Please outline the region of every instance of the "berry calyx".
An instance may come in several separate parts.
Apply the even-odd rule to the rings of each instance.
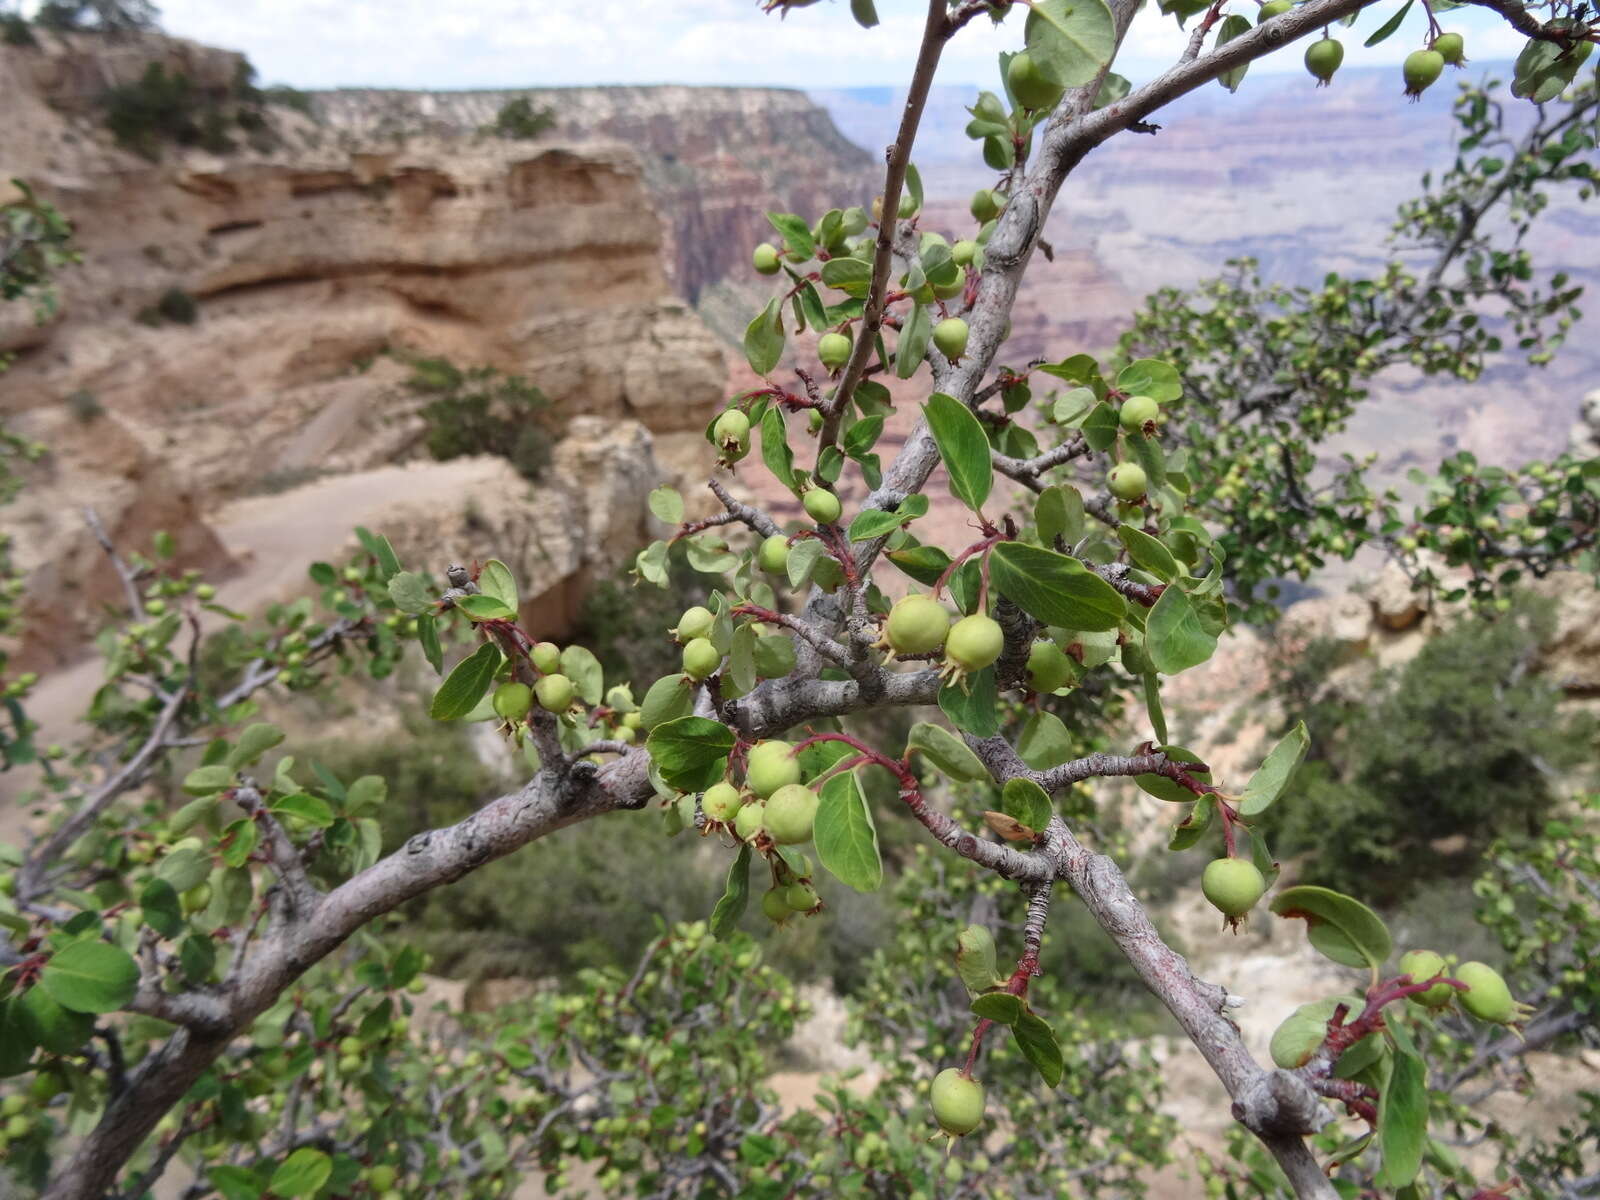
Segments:
[[[750,434],[750,424],[748,416],[738,409],[729,409],[718,417],[712,428],[712,439],[719,451],[723,461],[730,464],[743,458],[749,452]]]
[[[762,275],[775,275],[781,268],[781,263],[779,251],[769,243],[760,243],[753,252],[753,265],[755,270]]]
[[[789,542],[787,536],[780,533],[769,536],[762,542],[757,555],[758,566],[767,573],[779,575],[785,574],[789,553]]]
[[[740,841],[747,842],[751,840],[763,829],[764,815],[764,805],[756,803],[748,803],[741,806],[736,812],[733,823],[734,834]]]
[[[963,267],[970,265],[975,261],[979,247],[976,242],[970,239],[957,240],[951,248],[951,258],[958,266]]]
[[[981,223],[986,223],[999,215],[1004,205],[1004,199],[991,189],[979,189],[973,196],[969,207],[972,216]]]
[[[883,635],[879,644],[899,656],[929,653],[943,647],[950,629],[951,619],[947,610],[931,597],[920,593],[911,593],[895,603],[885,623]]]
[[[532,689],[526,684],[514,681],[501,684],[495,691],[492,702],[495,711],[503,720],[515,722],[524,718],[531,709],[533,696]]]
[[[683,672],[692,679],[698,681],[705,679],[717,670],[722,661],[722,655],[715,647],[708,638],[701,637],[690,640],[684,647],[682,655]]]
[[[985,614],[977,613],[958,620],[951,628],[945,644],[945,662],[941,672],[947,683],[959,683],[964,687],[968,676],[992,664],[999,656],[1004,646],[1004,636],[999,624]]]
[[[1398,969],[1401,974],[1409,975],[1413,983],[1420,984],[1447,973],[1445,959],[1437,953],[1427,950],[1414,950],[1403,955],[1399,960]],[[1439,1008],[1449,1004],[1456,994],[1455,989],[1448,984],[1440,983],[1424,992],[1411,995],[1407,998],[1413,1003],[1426,1008]]]
[[[1107,485],[1112,494],[1119,499],[1130,502],[1134,501],[1145,495],[1148,483],[1145,471],[1136,463],[1119,463],[1111,469],[1107,477]]]
[[[1480,1020],[1500,1024],[1511,1024],[1522,1019],[1531,1010],[1515,1001],[1502,977],[1485,963],[1473,961],[1461,965],[1454,971],[1454,977],[1467,986],[1467,990],[1457,994],[1463,1008]]]
[[[1208,901],[1225,916],[1230,924],[1235,924],[1251,910],[1265,892],[1267,884],[1260,871],[1250,862],[1240,858],[1227,857],[1214,860],[1207,865],[1202,876],[1202,891]]]
[[[935,1077],[930,1092],[930,1101],[936,1120],[943,1131],[953,1137],[963,1136],[974,1131],[983,1121],[985,1105],[984,1091],[980,1083],[952,1067],[942,1071]]]
[[[680,618],[678,625],[670,631],[679,643],[686,643],[693,640],[708,637],[712,630],[715,618],[709,610],[701,606],[693,606],[685,611]]]
[[[1022,107],[1037,111],[1054,109],[1065,89],[1046,78],[1031,55],[1026,50],[1012,56],[1007,67],[1007,83],[1013,96]]]
[[[1464,39],[1460,33],[1446,32],[1435,38],[1430,48],[1439,53],[1446,64],[1460,68],[1466,61],[1464,53]]]
[[[701,799],[701,808],[708,819],[724,823],[733,821],[743,806],[743,800],[738,788],[725,781],[713,785],[704,792]]]
[[[542,675],[557,674],[561,668],[561,652],[559,646],[552,642],[542,641],[534,645],[529,652],[530,660],[536,671]]]
[[[575,696],[575,687],[571,679],[561,673],[546,674],[536,682],[534,690],[539,705],[547,711],[554,713],[565,712],[571,707]]]
[[[775,924],[782,924],[789,919],[793,911],[786,899],[786,887],[774,886],[763,894],[761,904],[763,914]]]
[[[1124,401],[1121,407],[1119,417],[1122,428],[1133,432],[1151,430],[1159,417],[1159,404],[1149,396],[1135,395]]]
[[[939,323],[933,330],[932,339],[935,346],[946,358],[953,362],[963,355],[967,346],[969,335],[969,328],[966,322],[960,318],[947,318]]]
[[[746,784],[756,796],[765,800],[781,787],[800,782],[801,768],[790,743],[778,740],[759,742],[747,755]]]
[[[1054,693],[1068,682],[1072,674],[1070,661],[1065,653],[1052,641],[1042,640],[1034,643],[1030,651],[1026,668],[1026,681],[1031,690],[1044,694]]]
[[[1274,17],[1290,10],[1293,6],[1293,0],[1268,0],[1261,7],[1258,14],[1258,25]]]
[[[805,493],[802,502],[804,509],[811,518],[819,524],[826,525],[836,522],[842,511],[842,504],[836,494],[823,488],[813,488]]]
[[[817,793],[803,784],[793,783],[779,788],[771,794],[767,802],[764,825],[769,836],[776,843],[782,845],[802,843],[811,839],[819,800]]]
[[[1325,37],[1310,45],[1306,50],[1304,60],[1306,68],[1318,81],[1317,87],[1327,86],[1341,64],[1344,56],[1344,49],[1341,42]]]
[[[817,343],[817,352],[819,361],[831,374],[843,367],[850,357],[853,343],[847,334],[836,332],[822,334]]]
[[[1426,49],[1412,52],[1404,61],[1402,71],[1405,84],[1405,94],[1414,101],[1439,78],[1445,64],[1444,56],[1438,50]]]

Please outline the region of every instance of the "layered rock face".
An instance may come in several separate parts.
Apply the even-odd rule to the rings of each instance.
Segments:
[[[840,133],[827,113],[800,92],[783,89],[663,86],[657,87],[594,87],[430,93],[353,89],[317,93],[318,114],[334,131],[368,140],[467,135],[493,123],[503,104],[522,97],[556,119],[549,137],[582,143],[619,142],[638,151],[654,206],[661,215],[669,272],[678,291],[693,305],[708,287],[731,275],[747,275],[751,246],[774,236],[764,212],[793,211],[813,219],[829,208],[867,202],[876,183],[875,159]]]
[[[524,374],[551,398],[556,417],[635,418],[657,435],[698,430],[720,398],[726,369],[722,347],[671,290],[661,234],[636,158],[622,147],[438,136],[366,144],[355,134],[336,137],[292,111],[273,116],[278,143],[219,156],[171,147],[154,163],[114,147],[92,99],[105,85],[138,77],[150,60],[204,81],[232,80],[240,56],[159,37],[116,43],[78,36],[31,49],[0,47],[0,92],[8,96],[0,159],[75,222],[84,264],[61,273],[61,313],[42,327],[23,304],[0,305],[0,344],[22,352],[0,382],[0,409],[7,424],[47,444],[51,453],[6,521],[16,532],[38,614],[22,661],[38,666],[70,656],[114,593],[114,579],[84,529],[79,508],[92,503],[119,545],[141,546],[158,527],[177,535],[183,564],[225,568],[237,554],[207,523],[219,502],[317,474],[364,470],[418,454],[417,398],[404,386],[406,368],[379,353],[388,349]],[[189,325],[135,319],[172,287],[195,299],[199,318]]]

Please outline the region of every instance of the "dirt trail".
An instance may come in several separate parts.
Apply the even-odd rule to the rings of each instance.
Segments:
[[[325,478],[283,493],[235,500],[219,509],[210,524],[241,570],[218,585],[217,603],[252,615],[274,602],[290,599],[306,586],[306,567],[313,561],[338,559],[352,540],[355,525],[376,524],[399,506],[426,508],[452,505],[469,493],[482,474],[496,470],[498,459],[464,458],[441,463],[423,462]],[[102,678],[101,659],[96,654],[48,674],[27,705],[30,716],[40,724],[40,742],[68,741],[82,730],[76,719]],[[27,781],[0,776],[0,840],[15,840],[27,816],[10,801]],[[202,626],[210,633],[226,622],[215,613],[203,613]]]

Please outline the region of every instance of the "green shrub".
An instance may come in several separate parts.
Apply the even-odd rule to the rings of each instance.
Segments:
[[[16,13],[0,14],[0,40],[8,45],[20,47],[33,47],[38,45],[37,39],[25,18]]]
[[[225,87],[203,88],[181,71],[168,72],[163,63],[151,62],[137,82],[110,88],[101,98],[108,126],[120,146],[152,161],[159,161],[164,144],[196,146],[220,155],[235,149],[231,131],[236,128],[251,134],[251,144],[259,150],[269,150],[273,142],[263,108],[269,97],[253,85],[254,68],[242,61],[232,81]]]
[[[501,137],[522,140],[535,138],[549,130],[555,124],[555,117],[551,109],[535,109],[527,97],[520,97],[504,103],[497,113],[495,122],[485,131]]]
[[[1325,677],[1334,650],[1315,646],[1279,686],[1290,722],[1304,718],[1314,738],[1311,752],[1290,786],[1293,802],[1274,805],[1265,824],[1270,842],[1280,855],[1307,854],[1303,880],[1395,901],[1418,882],[1469,871],[1494,837],[1536,833],[1558,800],[1553,775],[1588,758],[1594,724],[1558,710],[1559,690],[1530,672],[1530,663],[1551,628],[1549,607],[1526,599],[1496,619],[1464,617],[1398,669],[1380,673],[1358,698],[1337,695],[1311,681]]]
[[[57,32],[81,32],[86,31],[116,34],[151,30],[157,28],[158,8],[148,0],[46,0],[38,9],[35,20],[39,26]]]
[[[492,367],[475,367],[463,370],[443,358],[413,360],[410,389],[428,398],[419,411],[426,424],[426,446],[435,459],[445,460],[468,455],[491,454],[506,458],[527,480],[536,481],[548,466],[553,440],[548,421],[549,398],[522,376],[508,375]]]

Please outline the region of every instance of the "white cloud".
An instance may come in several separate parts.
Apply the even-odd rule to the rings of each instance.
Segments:
[[[855,27],[842,0],[827,0],[779,19],[761,12],[755,0],[453,0],[162,0],[164,25],[175,34],[246,51],[265,80],[310,88],[365,85],[419,88],[458,88],[606,83],[675,83],[836,87],[903,84],[911,72],[924,10],[922,0],[877,0],[883,24],[868,32]],[[1021,45],[1021,13],[996,28],[984,18],[974,22],[948,47],[940,75],[942,83],[993,83],[997,52]],[[1175,60],[1187,36],[1149,3],[1136,19],[1117,68],[1137,81],[1151,77]],[[1420,43],[1424,24],[1419,6],[1400,33],[1372,51],[1362,50],[1359,43],[1391,13],[1393,1],[1371,8],[1352,31],[1334,31],[1346,41],[1350,64],[1394,63]],[[1514,56],[1521,39],[1492,14],[1477,10],[1449,12],[1446,23],[1467,33],[1470,54],[1479,60]],[[1300,71],[1300,49],[1292,46],[1256,65],[1258,72]],[[1233,0],[1233,8],[1251,12],[1253,0]]]

